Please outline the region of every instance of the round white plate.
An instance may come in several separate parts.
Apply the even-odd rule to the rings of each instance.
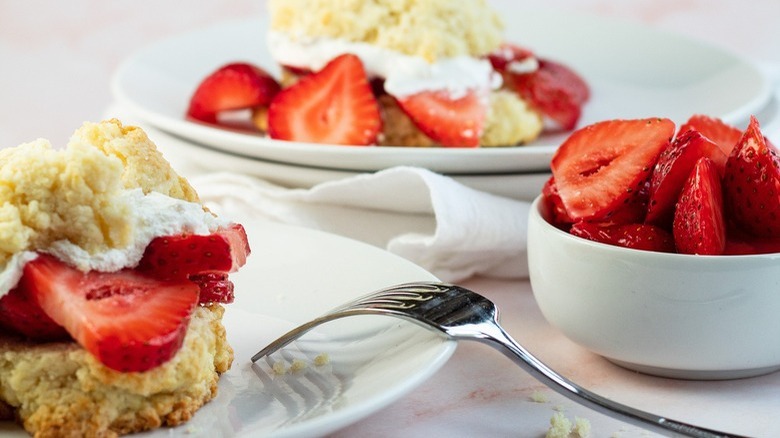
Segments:
[[[680,123],[696,112],[719,117],[730,123],[740,124],[766,104],[769,97],[769,82],[757,68],[739,56],[700,42],[632,24],[592,17],[526,9],[504,1],[497,3],[506,25],[506,40],[528,46],[541,56],[562,61],[581,73],[592,88],[592,98],[584,109],[581,125],[611,118],[668,117]],[[258,135],[218,128],[185,120],[184,116],[191,94],[203,77],[227,62],[250,61],[279,74],[265,45],[266,20],[258,19],[229,22],[159,42],[133,55],[120,66],[112,81],[112,91],[119,102],[148,123],[190,140],[232,153],[271,161],[354,171],[371,171],[399,165],[414,165],[445,173],[515,173],[547,169],[552,153],[567,134],[545,135],[529,146],[506,148],[449,149],[437,148],[350,147],[278,141]]]
[[[148,125],[140,124],[153,142],[180,174],[189,177],[213,171],[227,171],[255,176],[284,187],[295,188],[308,188],[326,182],[355,176],[364,172],[297,165],[249,157],[220,150],[209,146],[189,142]],[[447,175],[464,185],[478,190],[509,198],[531,202],[540,193],[544,184],[551,175],[548,171],[527,173]]]
[[[411,323],[388,317],[353,317],[325,325],[274,355],[253,365],[250,357],[281,334],[345,302],[383,287],[404,282],[436,279],[428,272],[406,260],[366,244],[313,230],[261,221],[244,221],[253,252],[240,272],[232,275],[236,289],[236,301],[228,306],[223,320],[235,357],[232,368],[220,378],[218,396],[198,411],[190,421],[177,428],[164,428],[139,435],[163,438],[173,436],[204,437],[311,437],[325,435],[361,419],[391,403],[410,391],[438,370],[454,352],[457,343]],[[283,360],[288,368],[293,357],[308,365],[301,371],[278,375],[271,370],[272,361]],[[6,424],[0,428],[1,435],[26,436],[18,426]],[[313,358],[322,353],[329,354],[330,362],[323,366],[314,365]]]
[[[199,411],[191,421],[174,430],[206,437],[229,436],[314,436],[325,435],[360,419],[386,406],[411,390],[439,369],[454,352],[456,343],[410,323],[393,318],[375,317],[355,317],[327,324],[268,360],[252,365],[249,358],[266,344],[293,327],[316,317],[345,302],[385,286],[416,280],[436,280],[432,275],[410,262],[366,244],[312,230],[266,222],[244,221],[253,251],[246,265],[235,275],[236,301],[227,307],[224,321],[230,342],[236,352],[233,368],[221,378],[217,397]],[[303,371],[277,375],[271,369],[271,362],[283,359],[288,367],[293,358],[301,359],[308,365]],[[329,354],[330,364],[317,367],[312,360],[321,353]],[[169,435],[166,429],[151,434],[162,438]]]

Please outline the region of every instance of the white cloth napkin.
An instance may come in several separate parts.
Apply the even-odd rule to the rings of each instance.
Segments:
[[[408,167],[395,167],[372,174],[362,174],[344,179],[323,183],[309,189],[287,189],[257,178],[221,172],[202,175],[189,179],[204,201],[216,212],[245,220],[256,218],[269,218],[276,221],[322,230],[370,243],[410,260],[445,281],[458,281],[476,274],[508,278],[527,277],[526,242],[528,203],[512,200],[471,189],[449,178],[424,169]]]

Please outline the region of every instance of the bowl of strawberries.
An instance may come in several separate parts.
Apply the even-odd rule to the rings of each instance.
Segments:
[[[604,121],[576,130],[556,152],[551,161],[552,176],[532,206],[529,217],[528,246],[530,280],[535,298],[545,318],[574,342],[622,366],[649,374],[688,379],[727,379],[759,375],[780,369],[780,243],[780,161],[778,149],[762,134],[757,118],[752,118],[744,131],[704,115],[694,115],[678,129],[672,120],[660,118]]]

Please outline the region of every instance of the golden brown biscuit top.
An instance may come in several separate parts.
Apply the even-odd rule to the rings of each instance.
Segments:
[[[322,37],[342,39],[353,42],[365,42],[410,55],[420,56],[431,62],[441,58],[460,56],[483,56],[499,46],[503,38],[503,25],[498,15],[482,0],[453,1],[449,0],[270,0],[268,4],[271,14],[271,30],[286,33],[291,38],[302,37]]]
[[[65,149],[54,149],[47,140],[41,139],[12,148],[0,150],[0,264],[4,264],[14,253],[48,247],[54,241],[65,239],[92,253],[111,248],[123,247],[130,243],[133,231],[127,204],[117,202],[118,194],[126,189],[140,188],[146,193],[154,191],[176,198],[192,201],[198,200],[195,192],[186,180],[178,176],[141,129],[123,126],[117,119],[98,123],[86,123],[74,133]]]

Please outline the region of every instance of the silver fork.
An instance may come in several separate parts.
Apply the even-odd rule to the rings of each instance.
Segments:
[[[440,283],[419,282],[398,285],[377,291],[339,307],[318,318],[293,329],[258,352],[250,359],[254,362],[282,348],[320,324],[347,316],[373,314],[399,317],[435,331],[441,332],[456,340],[475,340],[496,348],[541,382],[562,395],[589,408],[625,422],[653,431],[673,436],[685,436],[705,438],[724,437],[742,437],[684,423],[636,409],[613,401],[583,388],[552,370],[512,339],[498,323],[498,310],[494,303],[481,295],[459,286]]]

